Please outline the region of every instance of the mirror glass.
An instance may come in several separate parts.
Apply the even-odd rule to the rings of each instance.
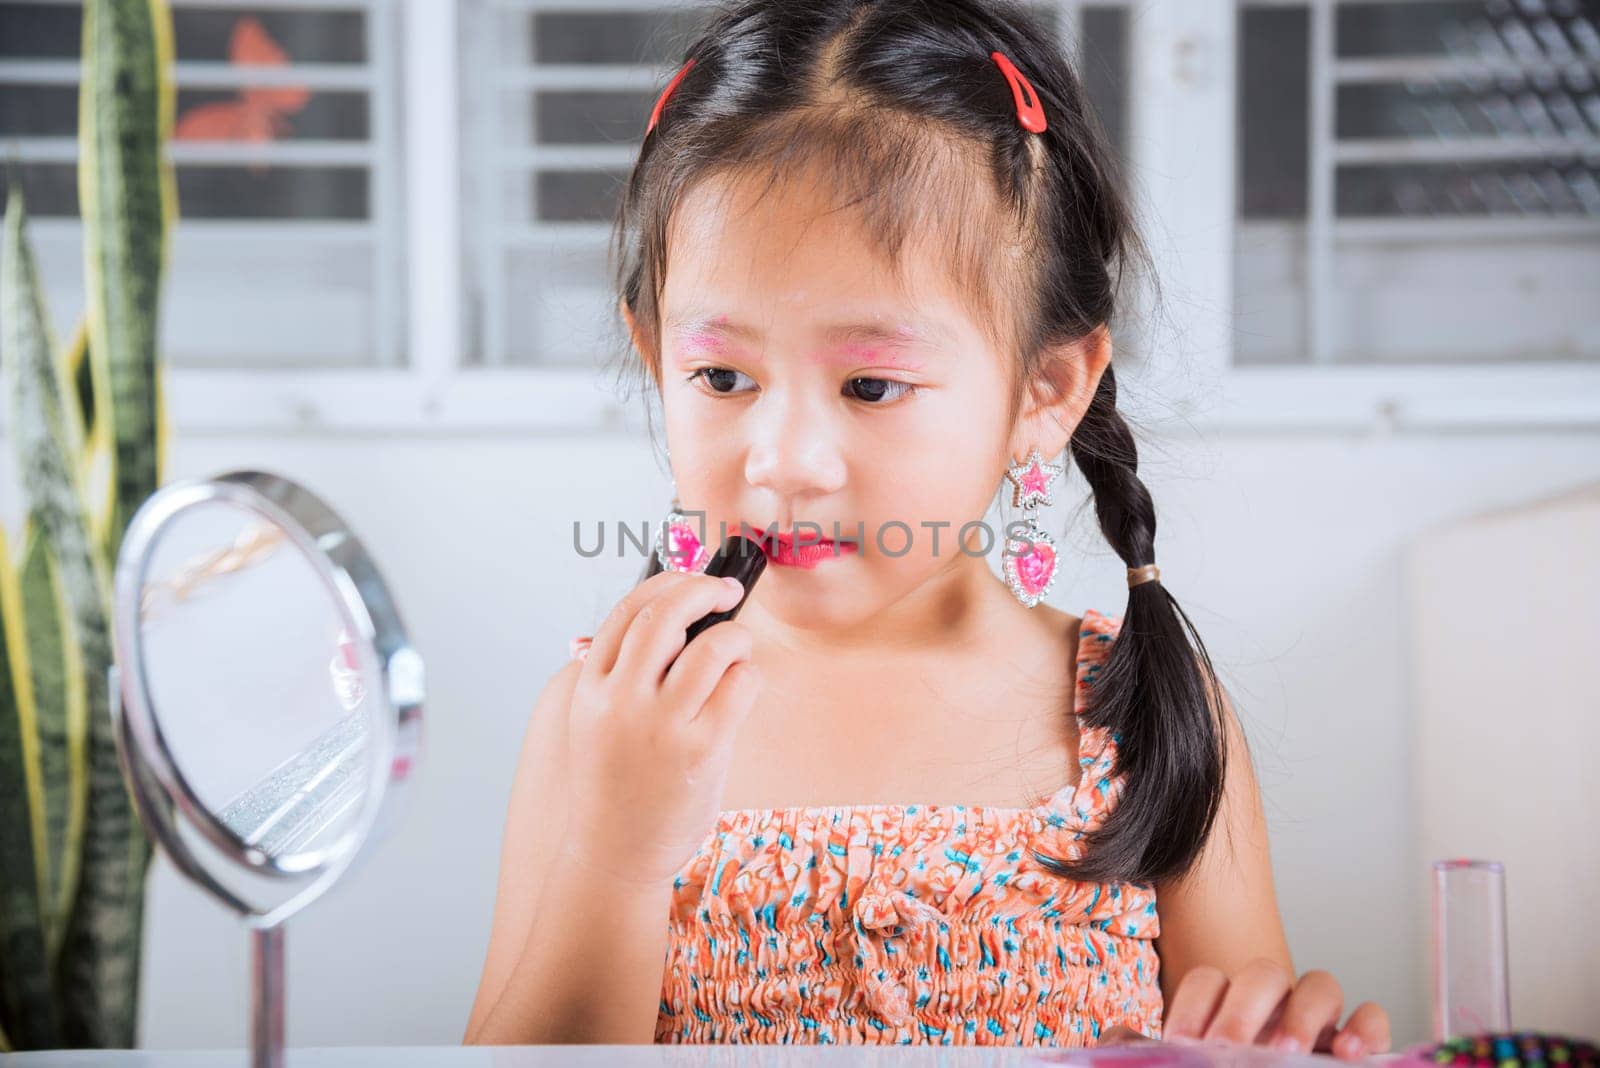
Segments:
[[[294,859],[337,850],[342,834],[353,833],[371,775],[372,702],[366,699],[359,644],[352,639],[350,621],[325,574],[287,532],[261,514],[215,498],[181,510],[163,525],[147,557],[139,588],[139,625],[146,689],[171,760],[194,799],[239,838],[281,867],[299,868]]]

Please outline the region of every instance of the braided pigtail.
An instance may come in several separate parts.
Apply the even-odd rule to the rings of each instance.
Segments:
[[[1123,793],[1103,824],[1086,834],[1085,852],[1076,864],[1042,858],[1055,871],[1091,881],[1123,880],[1147,882],[1179,876],[1191,866],[1212,829],[1222,796],[1226,759],[1220,690],[1209,656],[1190,620],[1158,579],[1131,585],[1121,628],[1096,679],[1083,720],[1087,727],[1104,729],[1116,742],[1116,764],[1111,774],[1124,776]],[[1154,563],[1155,512],[1149,492],[1138,477],[1135,439],[1117,409],[1114,370],[1107,366],[1093,398],[1071,440],[1070,453],[1091,488],[1100,529],[1129,569]]]

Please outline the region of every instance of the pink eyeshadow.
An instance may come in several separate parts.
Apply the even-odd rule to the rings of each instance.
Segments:
[[[725,340],[715,334],[706,332],[680,335],[680,347],[684,355],[705,354],[725,354],[728,350],[728,346]]]
[[[917,362],[909,360],[893,352],[862,345],[847,345],[840,348],[833,362],[873,364],[911,371],[919,371],[923,368]]]

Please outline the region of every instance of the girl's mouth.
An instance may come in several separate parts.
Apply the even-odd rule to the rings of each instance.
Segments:
[[[741,535],[757,542],[767,554],[770,563],[809,570],[826,561],[838,559],[858,551],[859,547],[854,541],[836,541],[819,537],[808,531],[781,533],[755,529],[748,524],[742,524]]]

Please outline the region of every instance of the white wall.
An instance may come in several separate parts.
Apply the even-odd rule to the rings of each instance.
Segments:
[[[1283,910],[1299,968],[1330,967],[1354,1001],[1374,997],[1392,1009],[1399,1040],[1426,1038],[1426,1008],[1417,950],[1426,859],[1416,853],[1403,547],[1418,531],[1461,516],[1546,495],[1600,477],[1600,433],[1376,438],[1218,436],[1145,442],[1145,470],[1160,516],[1158,551],[1165,581],[1196,621],[1243,714],[1261,768]],[[668,486],[641,438],[188,437],[175,441],[170,477],[201,475],[236,466],[261,466],[299,479],[334,503],[377,555],[427,663],[430,688],[422,762],[399,828],[342,885],[290,923],[288,942],[289,1041],[295,1045],[458,1043],[477,983],[490,918],[504,806],[525,717],[538,690],[565,658],[567,636],[589,632],[640,571],[639,558],[580,560],[571,551],[571,519],[656,521],[668,503]],[[231,917],[179,881],[163,859],[152,869],[139,1041],[150,1048],[239,1046],[245,1043],[248,939]],[[1095,535],[1070,539],[1084,554],[1067,560],[1051,601],[1066,609],[1121,612],[1126,593],[1119,564]]]
[[[1515,1026],[1580,1036],[1600,1033],[1600,926],[1562,920],[1573,914],[1574,888],[1600,884],[1600,839],[1591,824],[1600,807],[1600,779],[1592,773],[1600,747],[1600,677],[1593,668],[1600,630],[1600,481],[1586,489],[1440,528],[1417,541],[1411,562],[1415,643],[1416,747],[1428,758],[1418,762],[1418,842],[1430,857],[1484,857],[1503,863],[1511,1018]],[[1470,938],[1492,929],[1469,916],[1462,923]],[[1483,648],[1489,655],[1463,658],[1461,648]],[[1475,610],[1484,601],[1497,606],[1493,616]]]

